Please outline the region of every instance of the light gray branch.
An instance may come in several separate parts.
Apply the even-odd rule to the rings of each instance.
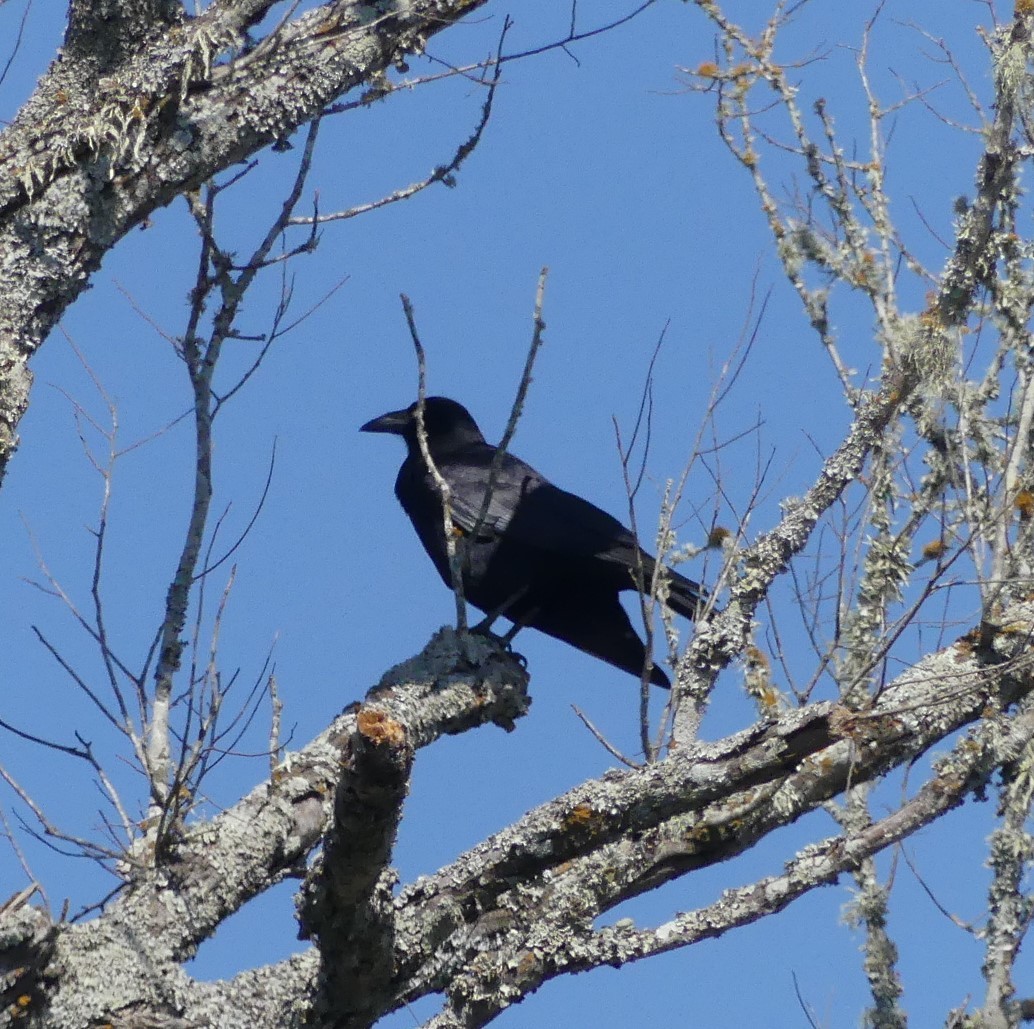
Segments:
[[[911,668],[886,687],[871,710],[857,713],[835,704],[819,703],[715,743],[675,751],[662,763],[610,774],[548,803],[440,871],[406,888],[397,901],[397,966],[400,985],[408,982],[405,1000],[461,981],[474,955],[487,948],[516,963],[547,923],[588,921],[626,899],[694,869],[722,861],[751,847],[757,840],[829,800],[851,784],[867,782],[913,759],[960,727],[986,716],[987,706],[1003,707],[1034,690],[1034,657],[1030,648],[1034,608],[1019,606],[1010,612],[1010,630],[996,636],[978,653],[967,637]],[[992,719],[979,730],[994,737],[1003,730]],[[492,1003],[511,996],[499,983]]]
[[[554,863],[549,874],[523,876],[519,891],[503,890],[478,922],[457,925],[454,937],[439,947],[415,996],[436,989],[448,991],[449,1006],[431,1026],[481,1026],[503,1009],[557,975],[635,960],[711,938],[780,910],[805,893],[863,865],[867,859],[959,805],[971,791],[985,787],[1001,763],[1018,759],[1034,737],[1034,716],[1026,705],[1015,717],[984,718],[937,763],[934,775],[895,813],[804,848],[787,865],[784,872],[726,892],[712,905],[679,915],[655,929],[638,930],[628,919],[595,932],[594,919],[639,888],[644,868],[678,867],[682,872],[747,848],[761,833],[786,824],[816,805],[828,786],[827,771],[835,780],[844,739],[803,759],[797,771],[785,777],[775,790],[729,791],[690,818],[672,819],[655,833],[626,834],[624,838]],[[902,677],[893,688],[899,703],[911,695],[908,705],[872,713],[874,735],[864,740],[854,726],[848,746],[856,760],[848,760],[852,781],[868,779],[866,751],[883,749],[887,741],[875,742],[885,732],[910,734],[927,718],[939,719],[938,706],[955,706],[959,698],[942,677],[937,682],[915,672]],[[612,795],[601,797],[604,814],[574,819],[584,839],[591,838],[622,803]],[[1015,688],[1009,673],[974,690],[985,697]],[[1029,653],[1022,660],[1021,676],[1024,690],[1034,689]],[[653,797],[640,793],[634,803],[648,808]],[[443,930],[442,910],[437,911],[436,929]],[[660,875],[651,880],[655,886],[669,876]],[[505,841],[488,841],[495,850]]]

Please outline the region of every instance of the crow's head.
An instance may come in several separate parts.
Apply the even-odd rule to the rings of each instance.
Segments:
[[[434,452],[444,452],[454,447],[484,442],[484,438],[473,418],[464,406],[449,398],[434,396],[425,398],[423,417],[429,448]],[[359,431],[387,433],[402,436],[411,452],[419,453],[417,433],[417,403],[413,403],[408,408],[384,414],[365,423]]]

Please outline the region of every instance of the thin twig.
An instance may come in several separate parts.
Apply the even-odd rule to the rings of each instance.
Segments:
[[[463,570],[457,543],[457,530],[452,516],[450,487],[438,469],[430,452],[425,422],[426,382],[426,360],[424,348],[420,339],[411,302],[407,295],[399,294],[416,354],[418,367],[418,399],[415,413],[417,439],[422,458],[441,499],[444,534],[456,609],[456,628],[461,634],[467,631],[467,619],[463,583]]]

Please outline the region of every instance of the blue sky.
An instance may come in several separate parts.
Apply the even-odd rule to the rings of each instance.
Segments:
[[[653,440],[637,517],[650,526],[666,479],[681,473],[718,371],[766,294],[771,295],[745,370],[716,417],[719,437],[738,440],[722,452],[721,489],[739,512],[755,488],[758,465],[769,467],[748,534],[774,524],[782,497],[803,491],[849,420],[832,371],[779,268],[747,177],[718,141],[711,98],[689,92],[679,70],[713,58],[712,30],[693,5],[664,2],[613,33],[506,66],[490,126],[451,190],[439,185],[402,204],[324,229],[319,252],[292,265],[298,312],[345,284],[285,340],[217,423],[215,511],[229,507],[224,540],[233,540],[252,517],[276,442],[273,482],[259,520],[235,556],[238,570],[222,631],[221,663],[250,682],[273,647],[286,724],[299,746],[452,617],[452,604],[391,494],[402,451],[396,440],[358,434],[362,421],[414,398],[416,371],[398,293],[411,296],[428,356],[430,389],[464,401],[491,439],[501,435],[530,337],[536,277],[547,264],[546,339],[513,450],[557,482],[624,517],[626,506],[612,420],[630,430],[653,348],[667,325],[656,372]],[[183,329],[197,241],[180,200],[118,245],[33,364],[38,381],[0,504],[0,609],[5,610],[0,717],[56,740],[91,737],[131,794],[134,781],[87,703],[35,640],[34,624],[90,677],[98,661],[60,604],[24,583],[40,576],[34,547],[77,600],[86,604],[100,486],[77,438],[69,396],[99,417],[105,410],[66,333],[117,404],[122,445],[148,437],[188,408],[187,376],[151,322],[173,336]],[[775,918],[661,959],[554,982],[497,1021],[508,1028],[566,1024],[682,1026],[805,1025],[793,979],[821,1025],[854,1025],[867,999],[855,932],[840,921],[851,890],[847,885],[818,891]],[[628,676],[531,632],[517,638],[532,675],[533,712],[509,736],[493,728],[442,742],[419,756],[396,855],[403,882],[433,869],[541,802],[604,771],[614,763],[572,714],[576,704],[624,751],[636,752],[638,691]],[[192,440],[185,422],[118,461],[104,587],[109,628],[123,654],[138,663],[155,628],[186,520]],[[325,123],[311,183],[325,212],[376,199],[443,163],[476,124],[484,90],[461,78],[420,87]],[[912,104],[895,121],[888,186],[908,242],[936,270],[945,251],[915,213],[948,238],[954,197],[969,191],[977,142]],[[916,1025],[932,1024],[981,988],[979,945],[936,911],[911,873],[899,864],[892,901],[907,1005]],[[948,78],[927,42],[899,19],[920,19],[932,36],[947,38],[986,99],[989,78],[975,24],[986,13],[980,4],[917,4],[888,2],[873,42],[872,77],[886,100]],[[811,59],[797,74],[807,98],[825,97],[844,140],[866,146],[867,126],[853,59],[870,8],[827,1],[805,6],[777,49],[786,63]],[[992,804],[972,804],[908,844],[927,884],[962,918],[978,920],[985,904],[982,841],[991,826]],[[821,812],[774,836],[734,863],[694,874],[619,911],[647,926],[779,867],[803,843],[835,832]],[[192,972],[213,978],[281,957],[297,946],[287,887],[247,909],[203,948]],[[83,834],[96,828],[100,799],[83,768],[6,737],[0,759],[57,821]],[[298,150],[265,156],[244,187],[228,197],[221,229],[242,253],[259,238],[297,164]],[[54,51],[64,6],[42,0],[30,11],[27,40],[0,92],[5,113],[14,111]],[[67,895],[74,910],[105,892],[110,882],[90,864],[57,856],[18,836],[56,908]],[[493,51],[506,6],[495,4],[429,43],[430,54],[455,64]],[[847,361],[862,371],[880,360],[868,311],[848,294],[832,310]],[[570,12],[562,5],[529,0],[517,10],[507,49],[520,50],[564,35]],[[718,688],[703,732],[714,738],[750,723],[753,710],[733,669]],[[699,464],[691,471],[680,535],[701,544],[713,514],[714,483]],[[264,759],[226,760],[209,784],[211,811],[229,803],[265,775]],[[244,331],[264,331],[278,286],[272,275],[247,306]],[[577,16],[587,28],[626,12],[627,3],[582,1]],[[11,893],[25,880],[10,852],[0,847],[0,880]],[[950,84],[933,96],[953,116],[974,121]],[[253,351],[243,342],[228,357],[227,382]],[[790,163],[772,155],[771,178],[792,186]],[[399,1027],[429,1018],[432,1005],[391,1019]],[[14,2],[0,9],[4,36],[23,9]],[[441,65],[412,60],[410,76],[437,72]],[[689,571],[706,580],[716,569],[700,558]],[[925,286],[903,280],[919,311]],[[734,511],[720,505],[718,522],[734,527]],[[262,730],[243,749],[262,750]],[[774,604],[793,603],[781,585]]]

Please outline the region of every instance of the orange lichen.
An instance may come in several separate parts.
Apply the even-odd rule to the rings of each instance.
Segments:
[[[601,827],[605,819],[602,813],[594,809],[587,803],[579,803],[572,808],[563,818],[561,823],[564,830],[580,828],[594,831]]]
[[[398,746],[405,742],[405,729],[400,723],[390,718],[384,712],[364,707],[357,716],[357,729],[361,735],[377,745],[386,744],[393,746]]]
[[[715,526],[710,532],[707,539],[707,546],[710,548],[721,548],[727,539],[731,536],[731,531],[721,526]]]
[[[947,548],[942,540],[932,540],[924,545],[922,549],[922,554],[925,559],[930,560],[938,558],[944,553]]]
[[[1021,520],[1027,521],[1034,517],[1034,493],[1027,489],[1023,489],[1018,492],[1014,500],[1014,506],[1018,512]],[[1030,1],[1034,4],[1034,0]]]

